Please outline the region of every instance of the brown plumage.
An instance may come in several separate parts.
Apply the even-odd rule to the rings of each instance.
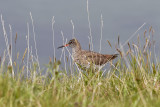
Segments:
[[[72,54],[74,61],[75,62],[82,66],[82,67],[89,68],[92,63],[95,67],[101,67],[103,66],[108,62],[114,59],[119,55],[117,54],[110,55],[104,54],[102,54],[90,51],[82,50],[80,44],[77,39],[74,39],[70,40],[68,44],[58,47],[59,48],[65,47],[68,46],[72,48]]]

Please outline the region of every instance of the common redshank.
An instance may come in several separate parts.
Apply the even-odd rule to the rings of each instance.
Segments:
[[[106,63],[114,59],[119,55],[117,54],[108,55],[106,54],[101,54],[96,52],[84,50],[81,49],[81,46],[77,39],[73,38],[75,39],[72,39],[66,44],[62,46],[58,47],[58,49],[61,48],[66,47],[68,46],[72,48],[72,57],[75,63],[76,63],[82,67],[85,68],[90,68],[91,65],[93,65],[94,69],[98,68],[102,68]]]

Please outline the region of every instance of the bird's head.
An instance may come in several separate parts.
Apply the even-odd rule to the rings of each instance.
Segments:
[[[80,47],[80,44],[77,39],[71,39],[68,43],[59,47],[58,48],[58,49],[61,48],[69,46],[69,47],[73,48]]]

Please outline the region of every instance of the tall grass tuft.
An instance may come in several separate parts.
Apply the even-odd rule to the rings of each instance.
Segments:
[[[46,65],[46,69],[40,68],[37,61],[32,59],[34,58],[38,59],[38,56],[33,56],[32,52],[32,48],[29,44],[29,24],[27,24],[28,29],[27,42],[27,46],[21,58],[18,51],[14,50],[16,57],[14,61],[12,59],[12,41],[8,44],[8,37],[6,32],[3,28],[6,45],[6,50],[4,50],[3,54],[0,58],[0,107],[6,107],[10,106],[17,107],[47,107],[54,106],[77,107],[100,107],[98,106],[123,107],[150,106],[160,106],[160,77],[159,68],[160,64],[157,56],[155,52],[155,48],[154,31],[153,27],[148,28],[148,30],[145,30],[143,35],[140,35],[137,36],[137,43],[131,43],[130,41],[145,24],[145,22],[123,45],[120,41],[120,37],[118,35],[118,45],[116,49],[120,54],[118,58],[113,62],[109,68],[104,69],[100,69],[99,72],[92,72],[92,70],[86,72],[82,70],[75,64],[75,70],[70,63],[72,56],[70,52],[67,47],[66,49],[70,56],[66,58],[65,50],[62,50],[62,56],[65,56],[60,58],[60,60],[50,58],[49,62]],[[101,36],[100,41],[102,40],[102,36],[103,20],[101,15]],[[39,72],[46,72],[44,74],[38,73],[35,76],[36,69],[40,69]],[[62,31],[61,33],[64,45],[66,41]],[[54,30],[53,28],[54,20],[52,20],[53,41],[54,39]],[[1,14],[1,21],[4,28],[4,21]],[[71,21],[73,29],[73,37],[74,35],[74,26],[73,21]],[[11,26],[10,27],[10,39],[12,37]],[[127,44],[128,46],[127,51],[123,46]],[[18,38],[17,33],[15,39],[15,45]],[[65,67],[60,63],[64,61]],[[144,42],[146,43],[142,45],[141,41],[146,41]],[[108,41],[109,45],[113,48],[110,42]],[[22,60],[18,63],[17,59]],[[71,72],[71,75],[68,75],[68,72]],[[53,51],[54,49],[54,40],[53,43]],[[141,40],[140,41],[141,36],[144,38]],[[70,65],[68,69],[67,65]]]

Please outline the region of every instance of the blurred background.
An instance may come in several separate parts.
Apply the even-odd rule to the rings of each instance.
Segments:
[[[89,41],[88,36],[90,35],[89,30],[88,18],[87,9],[87,1],[85,0],[38,0],[29,0],[25,1],[19,0],[10,1],[6,0],[0,0],[0,14],[2,15],[5,22],[5,27],[9,38],[10,35],[9,24],[12,26],[13,42],[13,56],[15,53],[15,47],[14,40],[17,32],[17,52],[20,52],[20,57],[22,57],[24,52],[27,47],[26,35],[28,34],[27,23],[29,23],[30,41],[30,49],[32,45],[32,47],[34,56],[35,54],[34,43],[33,38],[32,23],[30,13],[31,12],[33,17],[36,37],[39,60],[41,65],[45,64],[49,62],[49,56],[53,58],[53,49],[52,40],[53,36],[52,31],[52,18],[54,15],[55,21],[54,27],[55,35],[56,58],[59,59],[62,51],[57,49],[57,47],[62,45],[63,43],[61,32],[63,32],[64,38],[69,41],[72,37],[72,28],[71,19],[74,23],[75,31],[74,29],[75,36],[81,44],[83,49],[88,50],[89,48]],[[117,42],[118,34],[120,37],[120,43],[123,44],[131,37],[133,33],[137,31],[139,27],[146,23],[136,34],[130,41],[131,43],[133,42],[137,43],[137,35],[139,34],[141,43],[145,43],[145,39],[143,39],[144,31],[147,30],[146,35],[149,35],[149,26],[153,28],[155,32],[154,34],[154,38],[156,41],[156,54],[159,55],[160,43],[160,1],[158,0],[150,1],[152,0],[136,0],[132,1],[124,0],[88,0],[89,13],[91,26],[91,31],[93,39],[93,45],[94,51],[99,52],[101,31],[101,14],[103,18],[103,31],[102,48],[101,53],[106,54],[111,54],[116,52],[115,45]],[[4,51],[6,48],[5,42],[3,34],[2,23],[0,23],[0,56],[2,56]],[[112,45],[112,49],[107,42],[108,39]],[[68,51],[65,50],[67,56]],[[128,46],[124,46],[125,49]]]

